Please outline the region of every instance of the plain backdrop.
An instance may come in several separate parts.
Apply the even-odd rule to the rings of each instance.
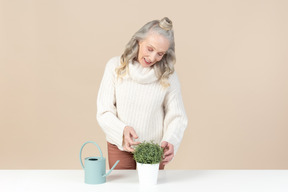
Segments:
[[[167,16],[174,22],[177,62],[175,67],[180,79],[183,98],[189,121],[181,146],[173,161],[165,169],[288,169],[288,163],[288,35],[288,1],[284,0],[181,0],[177,1],[161,0],[127,0],[119,1],[105,0],[0,0],[0,169],[80,169],[79,155],[80,147],[85,141],[92,140],[99,144],[106,158],[107,150],[105,136],[96,120],[96,98],[106,62],[112,57],[121,55],[126,44],[135,32],[147,22]],[[83,157],[99,155],[97,148],[89,144],[83,152]]]

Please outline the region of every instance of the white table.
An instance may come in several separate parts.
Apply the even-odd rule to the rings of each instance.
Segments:
[[[136,170],[115,170],[107,177],[107,181],[105,184],[93,185],[84,184],[84,170],[0,170],[0,191],[3,192],[17,191],[26,192],[43,192],[47,191],[52,192],[60,191],[79,192],[113,191],[118,192],[137,191],[154,192],[178,192],[182,191],[197,192],[259,192],[288,192],[288,170],[165,170],[159,171],[158,184],[154,186],[142,186],[138,184],[138,175]]]

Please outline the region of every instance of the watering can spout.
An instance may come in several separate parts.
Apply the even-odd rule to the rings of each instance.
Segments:
[[[105,177],[109,175],[119,162],[121,160],[117,160],[117,161],[113,166],[107,173],[102,176],[103,177]]]

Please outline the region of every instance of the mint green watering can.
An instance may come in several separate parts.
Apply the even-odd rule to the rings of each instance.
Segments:
[[[80,160],[83,170],[84,168],[85,174],[85,183],[88,184],[101,184],[106,182],[106,176],[108,176],[119,162],[121,160],[119,160],[115,163],[111,169],[111,170],[106,173],[106,160],[103,156],[102,152],[99,146],[96,142],[90,141],[86,141],[82,146],[80,152]],[[82,161],[82,150],[86,144],[91,143],[97,146],[97,147],[100,152],[100,157],[94,156],[96,157],[86,157],[84,163],[85,161],[85,167]]]

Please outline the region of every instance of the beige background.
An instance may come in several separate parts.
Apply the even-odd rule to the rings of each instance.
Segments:
[[[80,169],[79,152],[81,145],[88,140],[94,140],[99,144],[107,158],[105,138],[95,119],[97,93],[106,63],[111,57],[121,55],[124,47],[136,30],[149,21],[167,16],[174,22],[177,61],[176,69],[180,77],[184,102],[189,119],[189,124],[182,143],[174,161],[168,165],[166,169],[288,169],[288,163],[288,74],[288,1],[266,0],[233,1],[229,0],[180,1],[154,0],[139,1],[135,0],[113,1],[81,0],[0,0],[0,129],[0,169]],[[96,148],[89,144],[82,155],[96,155]]]

